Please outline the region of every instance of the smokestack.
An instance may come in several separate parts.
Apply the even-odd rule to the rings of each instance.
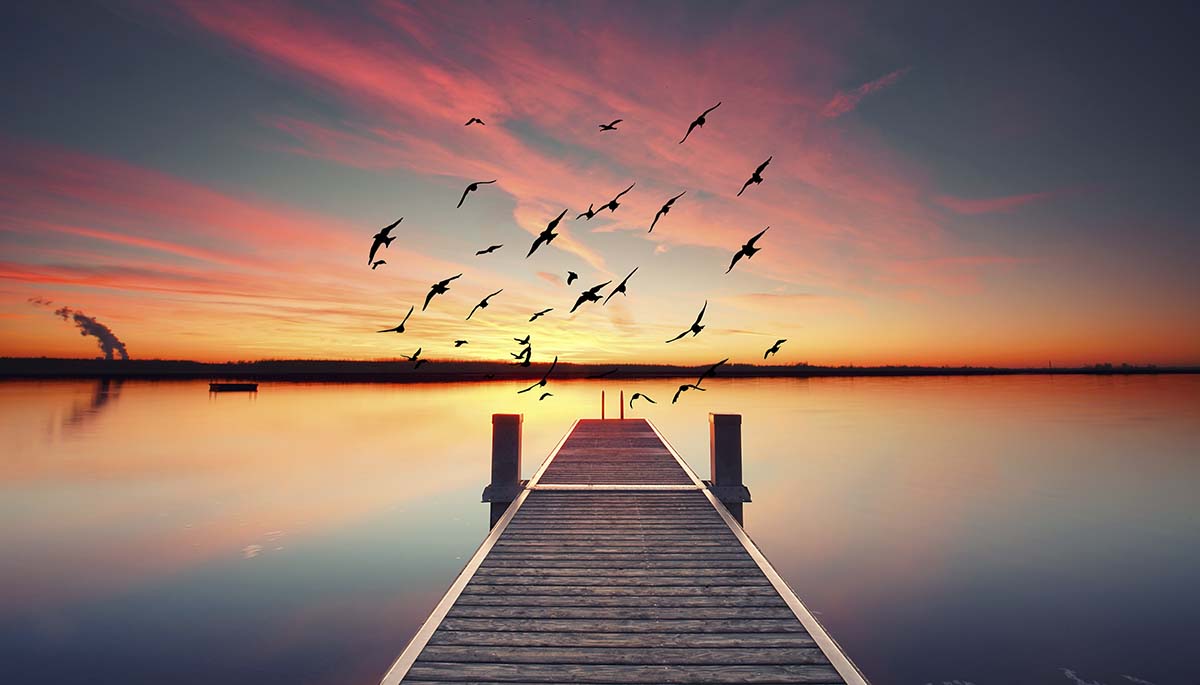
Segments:
[[[125,344],[118,339],[107,326],[84,314],[64,306],[53,312],[64,320],[73,320],[79,329],[82,336],[92,336],[96,338],[99,346],[107,360],[113,360],[115,350],[124,361],[129,359]]]

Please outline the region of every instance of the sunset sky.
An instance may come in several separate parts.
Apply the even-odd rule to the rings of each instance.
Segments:
[[[1061,365],[1101,362],[1200,364],[1200,157],[1197,10],[1184,6],[1089,3],[610,3],[304,3],[178,2],[30,3],[6,9],[0,75],[0,355],[92,357],[99,348],[52,311],[66,305],[108,325],[136,359],[392,358],[419,348],[431,359],[507,359],[514,338],[532,334],[536,361],[611,362],[755,362],[777,338],[788,338],[775,362]],[[636,268],[627,296],[567,313],[581,290]],[[372,234],[403,215],[395,240],[374,272],[366,264]],[[525,259],[534,235],[565,208],[558,240]],[[578,221],[573,217],[636,182],[617,211]],[[738,246],[769,224],[757,255],[723,274]],[[688,327],[707,299],[706,331],[668,346],[663,341]],[[464,273],[422,313],[430,283]],[[741,184],[770,155],[765,181],[735,198]],[[678,145],[691,120],[720,100],[705,126]],[[417,308],[403,335],[374,333],[397,324],[413,303]],[[647,233],[658,207],[685,189],[672,211]],[[463,320],[480,298],[503,287],[488,309]],[[454,208],[467,183],[496,178],[465,201]],[[618,118],[618,131],[599,132],[597,124]],[[555,311],[531,324],[528,316],[548,306]],[[487,125],[463,127],[475,115]]]

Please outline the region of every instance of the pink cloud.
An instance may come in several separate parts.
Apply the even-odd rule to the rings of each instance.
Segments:
[[[932,198],[936,204],[959,214],[974,215],[1010,211],[1029,204],[1054,197],[1061,194],[1053,191],[989,198],[963,198],[946,195],[937,195]]]
[[[822,115],[830,119],[839,117],[855,109],[864,97],[893,85],[901,78],[910,71],[912,67],[907,67],[892,72],[849,91],[839,91],[834,96],[822,109]]]

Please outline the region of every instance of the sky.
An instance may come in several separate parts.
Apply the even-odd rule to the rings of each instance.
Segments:
[[[533,336],[534,361],[707,363],[723,358],[753,364],[776,339],[788,339],[772,361],[788,364],[1066,365],[1100,363],[1200,364],[1200,234],[1194,165],[1200,151],[1200,95],[1194,87],[1199,10],[1186,5],[1110,3],[407,3],[379,0],[356,4],[166,0],[162,2],[34,3],[8,8],[0,31],[8,56],[0,71],[0,356],[96,357],[98,342],[53,312],[64,305],[106,325],[132,357],[214,361],[277,358],[390,359],[421,349],[429,359],[509,359],[514,337]],[[582,289],[622,278],[636,267],[626,294],[568,313]],[[373,233],[403,216],[378,270],[366,265]],[[525,257],[535,235],[565,208],[558,239]],[[740,244],[769,225],[756,255],[724,273]],[[632,185],[618,209],[587,220],[574,217]],[[668,345],[664,341],[687,328],[707,301],[703,333]],[[420,310],[431,283],[461,273],[448,292]],[[763,182],[735,196],[752,171],[770,156]],[[719,101],[704,125],[678,144],[692,119]],[[417,307],[403,335],[374,332],[398,324],[412,304]],[[455,207],[468,182],[493,179],[462,204]],[[685,190],[670,212],[647,230],[661,204]],[[480,298],[502,288],[488,308],[464,319]],[[616,132],[597,127],[620,117]]]

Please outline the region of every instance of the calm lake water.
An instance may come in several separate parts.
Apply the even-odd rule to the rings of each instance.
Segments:
[[[873,683],[1200,684],[1200,376],[707,380],[709,393],[689,393],[670,406],[673,382],[554,381],[552,399],[515,395],[516,383],[408,385],[262,384],[258,395],[210,395],[201,382],[2,382],[0,390],[0,667],[8,683],[276,683],[324,685],[376,684],[487,532],[487,507],[478,501],[488,476],[491,412],[525,412],[524,470],[529,476],[575,418],[599,414],[599,392],[637,389],[659,401],[636,412],[653,420],[702,476],[708,473],[707,412],[744,414],[745,477],[755,500],[746,507],[746,529]]]

